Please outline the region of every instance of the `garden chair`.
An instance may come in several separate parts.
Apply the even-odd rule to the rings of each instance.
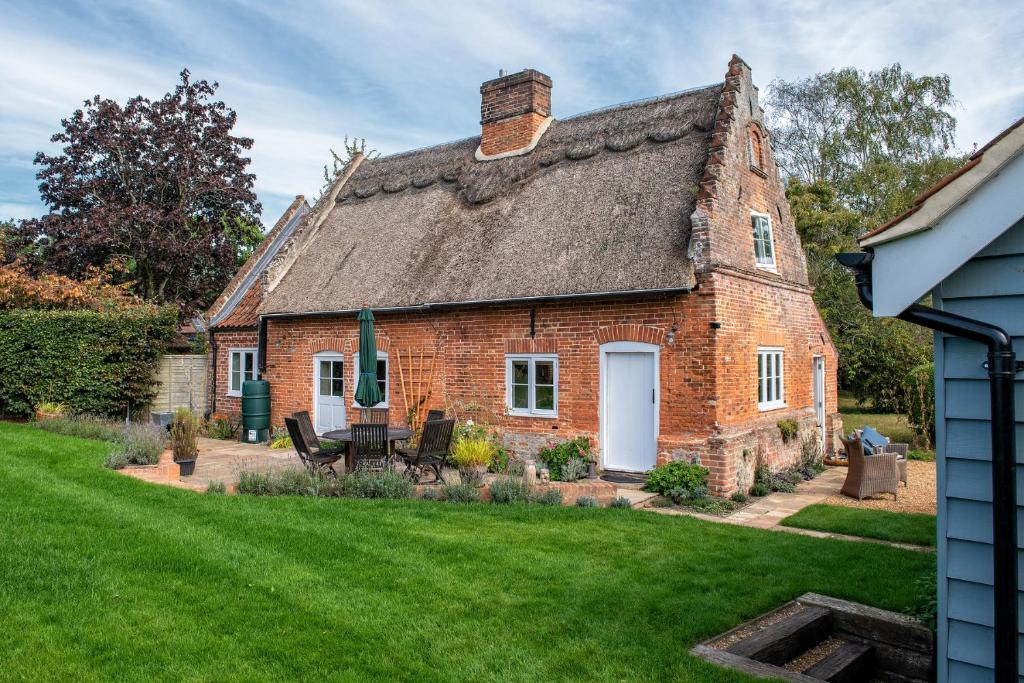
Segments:
[[[865,497],[878,493],[892,493],[897,500],[899,475],[896,454],[865,455],[861,438],[855,434],[850,439],[840,438],[846,449],[848,460],[847,476],[841,490],[842,494],[861,500]]]
[[[314,455],[321,456],[334,456],[332,455],[344,456],[347,448],[343,447],[330,449],[324,447],[320,441],[313,426],[310,414],[306,411],[299,411],[294,413],[292,417],[298,422],[299,429],[303,436],[305,443]]]
[[[285,418],[285,425],[292,440],[293,445],[303,464],[310,469],[316,469],[329,476],[336,478],[337,474],[332,466],[342,457],[340,453],[333,453],[329,455],[318,452],[313,452],[307,443],[297,420],[293,418]]]
[[[906,486],[908,486],[907,469],[908,454],[910,444],[906,443],[899,442],[895,443],[889,443],[884,446],[883,453],[888,454],[893,453],[897,455],[897,464],[900,475],[900,481]]]
[[[446,483],[443,474],[443,470],[451,443],[455,420],[431,420],[426,422],[417,447],[413,449],[396,449],[397,456],[405,463],[406,467],[403,474],[418,483],[427,468],[432,469],[435,476],[434,483]]]
[[[428,411],[425,422],[444,420],[444,411],[442,410],[433,409]]]
[[[388,425],[381,423],[372,424],[354,424],[351,429],[353,449],[353,465],[355,469],[381,470],[388,469],[390,464],[390,452],[388,437]]]
[[[365,424],[389,424],[389,408],[360,408],[360,423]]]

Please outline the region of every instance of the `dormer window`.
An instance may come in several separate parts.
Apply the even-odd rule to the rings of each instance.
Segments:
[[[773,239],[770,217],[768,214],[755,213],[751,214],[756,266],[759,268],[774,271],[776,267]]]
[[[763,170],[764,166],[763,159],[763,144],[761,136],[756,127],[751,127],[748,139],[748,154],[750,167],[757,170]]]

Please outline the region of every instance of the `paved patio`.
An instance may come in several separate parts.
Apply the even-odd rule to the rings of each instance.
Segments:
[[[150,482],[201,491],[205,491],[211,482],[222,482],[230,489],[237,482],[239,473],[242,469],[261,471],[302,468],[294,449],[270,449],[267,445],[242,443],[236,441],[199,438],[199,453],[194,474],[188,477],[179,477],[178,465],[174,462],[170,451],[165,451],[157,465],[127,467],[119,472]]]

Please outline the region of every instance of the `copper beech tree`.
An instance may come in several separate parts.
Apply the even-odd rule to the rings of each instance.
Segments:
[[[92,268],[104,268],[115,261],[126,265],[119,276],[137,296],[156,303],[174,303],[186,314],[204,307],[214,298],[234,272],[240,255],[249,252],[262,236],[257,216],[262,211],[252,187],[256,176],[248,171],[250,159],[242,155],[253,146],[253,139],[232,135],[237,115],[222,102],[212,100],[219,84],[192,80],[186,69],[174,90],[155,102],[139,95],[123,104],[95,96],[61,123],[62,129],[50,139],[63,147],[58,155],[38,153],[36,159],[41,197],[50,210],[44,217],[18,223],[7,240],[8,259],[15,250],[37,271],[48,271],[80,279]]]

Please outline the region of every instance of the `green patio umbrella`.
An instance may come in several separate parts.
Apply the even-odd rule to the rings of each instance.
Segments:
[[[374,317],[370,309],[364,306],[358,316],[360,330],[359,337],[359,366],[360,370],[355,395],[356,402],[363,407],[370,407],[374,406],[383,400],[377,380],[377,353],[374,328]]]

